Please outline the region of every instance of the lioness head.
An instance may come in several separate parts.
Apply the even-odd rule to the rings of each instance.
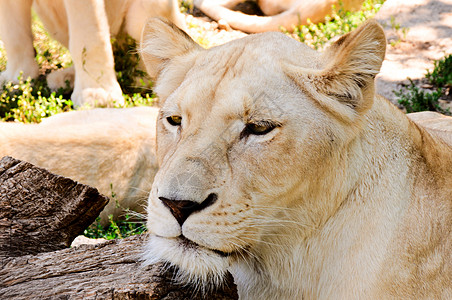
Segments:
[[[183,32],[159,19],[152,19],[143,31],[142,55],[150,74],[157,78],[156,90],[162,104],[158,120],[157,152],[160,169],[156,177],[149,197],[147,226],[151,236],[146,255],[148,262],[164,261],[178,267],[184,280],[219,281],[228,269],[245,262],[249,258],[264,259],[280,248],[285,237],[300,239],[325,220],[339,204],[328,201],[318,201],[318,192],[328,194],[331,190],[328,183],[332,176],[341,176],[329,170],[332,163],[340,164],[342,160],[340,149],[347,146],[358,133],[366,111],[372,106],[374,95],[374,78],[380,68],[385,52],[384,32],[376,22],[370,21],[355,31],[342,37],[321,54],[279,32],[253,35],[205,51]]]

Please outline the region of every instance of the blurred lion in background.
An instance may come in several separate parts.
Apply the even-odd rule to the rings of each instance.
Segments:
[[[156,16],[166,18],[181,28],[185,28],[183,16],[180,12],[177,0],[31,0],[0,0],[0,38],[4,44],[8,57],[6,70],[0,74],[0,83],[8,81],[16,81],[22,72],[23,78],[37,78],[39,69],[35,57],[35,51],[33,47],[33,37],[31,27],[31,7],[35,10],[50,35],[70,50],[74,66],[51,73],[47,79],[50,88],[55,89],[65,86],[66,81],[70,82],[74,89],[71,98],[76,106],[87,104],[93,106],[110,106],[114,103],[123,103],[122,92],[114,70],[114,61],[110,38],[121,33],[126,33],[134,39],[139,42],[142,29],[147,19]]]
[[[251,33],[255,33],[269,31],[279,31],[281,26],[289,30],[298,25],[307,25],[308,19],[314,23],[316,23],[324,20],[325,16],[331,14],[333,4],[338,8],[341,4],[345,10],[354,10],[359,9],[364,0],[317,0],[313,1],[301,0],[256,0],[259,7],[266,16],[248,15],[232,10],[235,6],[246,1],[242,0],[194,0],[194,5],[211,18],[217,21],[222,20],[229,24],[232,28]]]

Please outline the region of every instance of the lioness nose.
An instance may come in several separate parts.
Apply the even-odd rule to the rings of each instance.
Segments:
[[[181,226],[191,214],[195,212],[200,211],[213,204],[217,199],[217,194],[212,193],[202,202],[200,203],[188,200],[180,200],[174,199],[174,200],[163,197],[158,197],[170,210],[173,215]]]

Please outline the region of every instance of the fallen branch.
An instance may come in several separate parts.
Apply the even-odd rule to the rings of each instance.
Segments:
[[[221,300],[238,299],[236,287],[230,275],[222,289],[204,294],[189,287],[182,287],[173,282],[175,270],[159,264],[145,267],[141,264],[140,259],[146,236],[142,235],[122,240],[115,240],[95,245],[86,245],[60,250],[69,246],[74,238],[93,222],[109,199],[99,194],[96,189],[77,183],[67,178],[55,175],[45,170],[6,156],[0,163],[0,299],[150,299],[161,300],[190,299],[217,299]]]
[[[94,188],[76,182],[70,179],[50,173],[46,170],[25,162],[9,157],[5,157],[0,160],[0,257],[9,257],[53,251],[69,247],[73,239],[84,231],[95,219],[103,208],[107,204],[109,199],[101,194]]]
[[[174,274],[172,269],[166,270],[161,264],[144,267],[139,260],[145,240],[146,235],[140,235],[121,240],[114,240],[95,245],[84,245],[74,248],[47,253],[4,259],[0,273],[0,299],[32,299],[36,298],[47,299],[156,299],[168,300],[179,299],[238,299],[237,292],[231,276],[223,289],[204,295],[189,288],[179,286],[172,281]]]

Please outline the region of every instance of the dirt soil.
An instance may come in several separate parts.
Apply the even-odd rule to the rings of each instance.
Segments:
[[[396,101],[393,90],[399,90],[403,84],[408,84],[407,77],[411,78],[421,87],[425,87],[425,83],[419,80],[425,76],[427,70],[433,70],[433,60],[437,60],[452,52],[452,0],[387,0],[375,18],[384,26],[388,41],[388,46],[385,59],[380,73],[377,77],[377,92],[394,102]],[[396,25],[400,26],[400,30],[394,30],[391,25],[391,17]],[[405,38],[403,35],[403,27],[408,30]],[[443,103],[450,108],[450,103]]]
[[[377,77],[377,92],[397,104],[397,99],[393,92],[408,84],[407,78],[411,78],[420,87],[426,87],[425,81],[420,80],[425,76],[427,69],[433,70],[433,60],[437,60],[452,52],[452,0],[387,0],[375,18],[384,26],[387,37],[388,45],[385,59],[380,73]],[[188,30],[190,35],[204,46],[209,47],[225,43],[231,40],[247,36],[243,32],[232,30],[226,25],[214,22],[195,9],[193,15],[187,15]],[[450,102],[443,102],[446,107],[452,106]],[[245,9],[254,9],[249,7]]]

